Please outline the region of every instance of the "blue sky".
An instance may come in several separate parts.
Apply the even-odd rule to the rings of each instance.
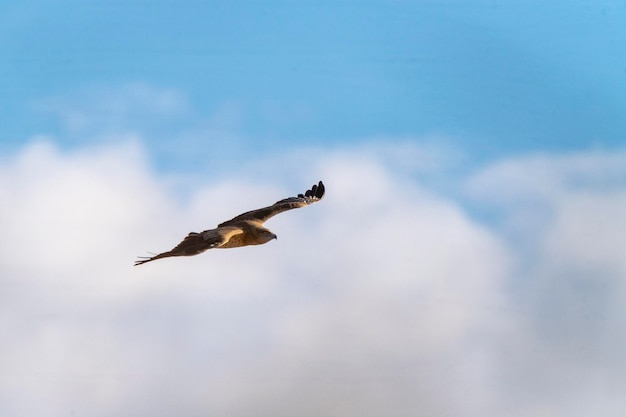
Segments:
[[[509,2],[487,1],[455,2],[402,1],[382,2],[149,2],[40,1],[3,3],[0,39],[3,124],[2,143],[20,143],[29,135],[54,132],[61,142],[70,140],[54,116],[37,105],[41,100],[72,97],[93,89],[116,89],[135,83],[176,90],[188,100],[189,112],[175,117],[145,121],[134,129],[150,130],[150,142],[177,141],[176,134],[186,126],[200,126],[226,105],[236,114],[226,128],[261,149],[307,144],[353,143],[369,136],[411,136],[446,135],[464,147],[482,155],[498,155],[517,151],[579,149],[591,146],[613,148],[622,144],[626,129],[623,112],[626,107],[625,5],[620,2]],[[153,156],[162,163],[168,157],[158,154]]]
[[[58,1],[4,1],[0,6],[0,382],[0,415],[10,417],[49,415],[130,416],[404,416],[622,416],[626,406],[626,257],[626,52],[626,3],[619,1],[249,1]],[[191,231],[205,230],[238,214],[304,191],[321,178],[328,191],[321,203],[274,217],[266,224],[281,238],[264,245],[169,259],[133,268],[136,256],[169,250]]]

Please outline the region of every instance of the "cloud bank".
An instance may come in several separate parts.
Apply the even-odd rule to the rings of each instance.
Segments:
[[[357,146],[342,150],[311,149],[267,157],[256,164],[274,167],[264,174],[251,164],[236,177],[207,179],[183,196],[176,189],[176,179],[151,171],[140,142],[132,139],[66,153],[45,141],[33,141],[0,167],[0,250],[0,413],[4,416],[50,415],[129,416],[467,416],[618,415],[624,408],[626,321],[624,317],[626,264],[622,255],[626,242],[626,153],[591,152],[566,155],[525,156],[497,161],[458,179],[460,194],[444,195],[429,185],[450,166],[420,168],[419,161],[431,151],[412,146],[399,152],[390,146]],[[197,257],[162,260],[136,268],[131,265],[136,255],[170,249],[189,231],[201,231],[246,210],[268,204],[306,188],[321,178],[329,189],[323,203],[274,218],[267,224],[280,238],[264,246],[225,251],[213,250]]]

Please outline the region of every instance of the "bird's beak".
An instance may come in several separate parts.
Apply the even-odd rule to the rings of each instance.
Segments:
[[[277,235],[273,234],[275,235],[273,235],[275,240],[279,239],[278,238]]]

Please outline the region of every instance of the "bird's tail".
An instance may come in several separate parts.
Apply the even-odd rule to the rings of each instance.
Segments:
[[[139,257],[138,256],[139,260],[135,261],[134,266],[136,266],[159,259],[175,256],[180,256],[180,254],[173,253],[170,251],[162,253],[149,257]]]

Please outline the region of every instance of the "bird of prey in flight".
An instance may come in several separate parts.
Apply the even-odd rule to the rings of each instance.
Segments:
[[[287,210],[304,207],[317,202],[323,198],[325,191],[324,183],[321,181],[303,194],[299,194],[295,197],[290,197],[279,201],[270,206],[246,212],[218,225],[215,229],[206,230],[200,233],[192,232],[187,235],[184,240],[171,250],[149,257],[142,257],[135,262],[135,266],[166,257],[197,255],[209,249],[216,248],[232,248],[250,245],[260,245],[278,237],[268,229],[263,227],[263,223],[272,217]]]

